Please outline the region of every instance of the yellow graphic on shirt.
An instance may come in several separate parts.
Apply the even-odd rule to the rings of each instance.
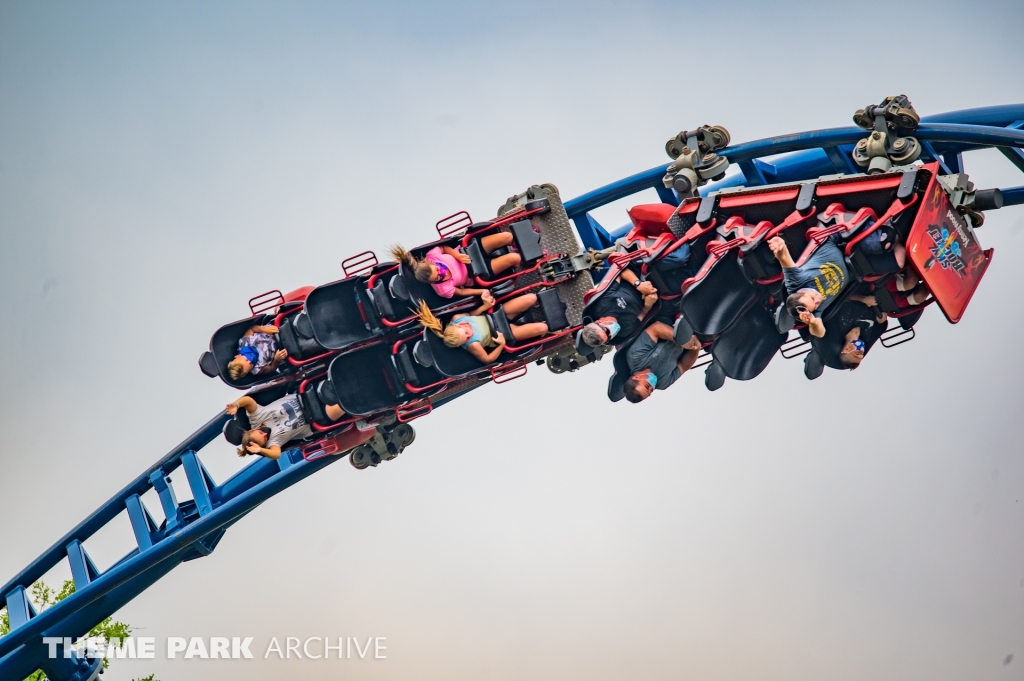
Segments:
[[[841,291],[844,283],[844,274],[841,268],[834,263],[826,262],[819,269],[819,276],[815,278],[815,284],[819,293],[823,298],[834,297]]]

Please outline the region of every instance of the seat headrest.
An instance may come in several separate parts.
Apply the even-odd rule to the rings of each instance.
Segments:
[[[219,376],[219,368],[213,353],[209,351],[205,351],[201,356],[199,360],[199,365],[202,372],[209,377],[213,378]]]
[[[683,345],[691,339],[694,334],[693,328],[681,314],[673,325],[673,339],[676,344]]]
[[[806,354],[804,361],[804,373],[806,378],[813,380],[821,376],[825,365],[822,356],[816,350],[812,350]]]
[[[241,445],[243,434],[244,436],[245,431],[236,419],[231,419],[225,423],[223,430],[224,438],[231,444],[237,447]]]
[[[298,334],[305,338],[313,338],[314,336],[310,320],[308,316],[305,312],[301,312],[294,318],[293,327]]]
[[[323,380],[316,388],[316,393],[321,402],[326,405],[337,405],[339,402],[336,392],[332,383],[328,380]]]
[[[724,384],[726,379],[726,375],[723,367],[714,359],[707,367],[705,371],[705,386],[710,391],[715,391],[721,388]]]
[[[413,350],[413,356],[417,363],[425,367],[429,367],[433,366],[434,362],[430,349],[424,340],[420,340],[415,343]]]
[[[576,332],[575,339],[575,349],[577,353],[582,356],[586,356],[594,352],[594,348],[587,344],[583,339],[583,330],[581,329]]]
[[[669,232],[668,221],[677,209],[670,204],[660,203],[658,204],[644,204],[632,207],[628,210],[628,214],[634,226],[647,236],[655,236]]]
[[[388,289],[392,297],[398,300],[408,301],[410,297],[406,283],[400,271],[396,275],[392,277],[388,285]]]
[[[776,309],[775,316],[775,321],[776,329],[781,333],[788,333],[795,325],[795,320],[788,310],[784,302]]]

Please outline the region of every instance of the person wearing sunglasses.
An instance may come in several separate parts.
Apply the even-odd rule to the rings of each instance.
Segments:
[[[851,280],[843,254],[837,243],[837,234],[820,245],[802,266],[797,267],[784,240],[777,236],[769,240],[768,245],[783,270],[785,288],[789,293],[784,304],[794,319],[806,324],[811,335],[820,338],[824,336],[825,330],[821,317],[826,308],[834,302]]]
[[[595,348],[612,342],[617,338],[620,342],[632,338],[640,324],[657,301],[658,295],[652,283],[640,280],[631,270],[625,269],[596,300],[592,301],[587,307],[586,313],[593,321],[584,326],[581,339],[588,345]]]
[[[394,245],[391,250],[392,256],[411,270],[418,282],[429,283],[439,296],[450,299],[456,296],[491,296],[487,289],[472,287],[473,279],[467,267],[471,262],[470,256],[462,251],[445,245],[433,248],[426,252],[422,259],[418,259],[399,245]],[[510,246],[513,242],[512,232],[500,232],[482,237],[480,243],[485,253],[490,254],[498,249]],[[522,261],[519,253],[511,252],[491,258],[491,271],[496,275],[518,266]]]
[[[627,351],[627,363],[632,374],[623,386],[623,394],[630,403],[638,403],[646,399],[656,390],[665,390],[677,381],[680,376],[692,367],[698,356],[701,349],[701,341],[694,335],[683,346],[674,342],[672,327],[663,322],[655,321],[642,331]]]
[[[877,299],[872,295],[850,295],[830,322],[823,338],[811,338],[812,345],[822,358],[826,366],[840,370],[854,370],[859,366],[870,349],[886,331],[888,324],[888,316],[877,307]]]

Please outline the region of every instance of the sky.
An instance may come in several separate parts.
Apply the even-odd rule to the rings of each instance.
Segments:
[[[902,2],[897,10],[846,3],[210,3],[20,2],[0,1],[0,432],[0,582],[9,578],[238,394],[201,374],[195,363],[217,326],[245,316],[250,296],[338,279],[341,259],[361,251],[430,241],[436,220],[464,208],[480,220],[530,184],[554,182],[566,199],[666,161],[662,144],[681,129],[724,124],[735,141],[848,124],[854,109],[905,92],[922,115],[1024,100],[1023,4]],[[340,461],[262,505],[230,530],[212,556],[183,565],[116,614],[144,636],[251,636],[259,659],[273,637],[385,637],[386,660],[145,660],[116,662],[103,678],[121,681],[155,672],[160,679],[519,679],[1021,679],[1024,675],[1024,509],[1022,317],[1013,312],[1023,276],[1013,254],[1024,246],[1024,207],[990,213],[979,237],[995,258],[964,319],[954,327],[930,309],[911,344],[873,351],[860,369],[806,381],[800,362],[776,358],[759,378],[708,393],[698,372],[639,406],[606,401],[610,360],[559,377],[538,366],[508,385],[486,387],[416,422],[417,441],[395,461],[361,472]],[[998,152],[976,152],[964,160],[978,187],[1021,185],[1020,175]],[[124,517],[85,544],[101,569],[133,547]],[[200,454],[218,482],[246,465],[220,440]],[[595,213],[603,225],[624,225],[628,201]],[[55,584],[69,575],[62,566],[45,578]]]

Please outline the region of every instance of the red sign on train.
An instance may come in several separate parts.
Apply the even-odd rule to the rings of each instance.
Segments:
[[[958,323],[991,261],[992,249],[983,251],[969,222],[952,207],[947,195],[933,174],[922,199],[922,203],[908,237],[907,248],[911,260],[950,323]]]

